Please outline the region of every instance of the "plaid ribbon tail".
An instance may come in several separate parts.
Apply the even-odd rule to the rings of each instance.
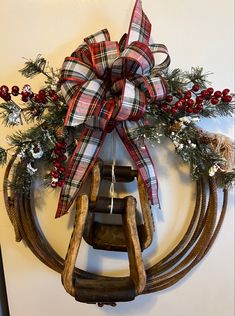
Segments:
[[[142,7],[142,3],[141,0],[136,0],[131,19],[129,27],[129,30],[126,39],[125,47],[129,46],[132,43],[137,41],[147,45],[149,44],[150,37],[151,31],[151,24],[148,18],[144,12]]]
[[[98,155],[106,136],[106,132],[98,130],[94,130],[86,128],[85,127],[81,136],[73,154],[69,162],[65,178],[65,182],[61,190],[59,202],[57,210],[55,217],[57,218],[67,213],[79,193],[80,190],[89,173],[97,159]]]
[[[116,126],[116,130],[134,162],[140,175],[146,186],[151,204],[160,206],[159,202],[158,191],[158,184],[157,177],[154,165],[150,155],[146,146],[143,141],[136,140],[136,139],[133,135],[132,131],[135,129],[140,127],[143,123],[140,119],[138,122],[128,121],[122,122]]]

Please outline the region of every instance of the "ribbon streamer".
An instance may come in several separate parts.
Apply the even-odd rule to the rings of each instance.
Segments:
[[[65,121],[65,126],[83,126],[83,132],[78,142],[75,150],[69,162],[63,187],[62,186],[56,217],[66,214],[77,196],[81,187],[94,164],[105,139],[106,134],[115,129],[123,142],[134,162],[147,188],[150,202],[158,205],[158,185],[155,169],[147,148],[144,143],[140,146],[131,135],[131,129],[143,126],[143,116],[147,106],[165,98],[167,90],[164,80],[158,75],[159,71],[168,67],[170,63],[170,58],[166,47],[161,44],[149,44],[151,29],[151,24],[143,11],[141,1],[136,0],[128,33],[123,36],[119,43],[111,40],[108,30],[104,29],[84,39],[84,43],[77,48],[70,57],[66,58],[62,67],[61,80],[61,91],[68,105],[68,110]],[[166,59],[159,65],[155,65],[154,53],[166,53]]]

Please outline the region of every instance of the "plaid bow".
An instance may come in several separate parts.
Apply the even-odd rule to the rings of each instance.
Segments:
[[[64,184],[61,191],[56,217],[60,217],[68,211],[95,162],[107,134],[115,128],[133,160],[146,186],[151,204],[158,204],[158,187],[155,169],[147,148],[144,143],[140,145],[132,136],[131,130],[143,126],[143,116],[147,105],[163,99],[166,94],[166,86],[161,77],[156,75],[158,70],[168,67],[170,60],[167,49],[164,45],[156,44],[149,45],[151,29],[151,24],[142,9],[141,0],[136,0],[128,33],[123,36],[119,43],[110,39],[109,32],[105,29],[84,39],[84,44],[80,45],[73,54],[65,59],[62,69],[61,80],[61,87],[62,93],[68,105],[68,110],[65,121],[65,126],[83,126],[83,131],[68,165]],[[159,52],[166,54],[166,60],[159,65],[155,65],[154,54]]]

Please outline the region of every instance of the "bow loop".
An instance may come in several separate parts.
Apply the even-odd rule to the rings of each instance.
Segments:
[[[155,65],[153,72],[160,71],[165,69],[169,66],[171,61],[168,51],[167,47],[163,44],[150,44],[149,47],[151,50],[153,54],[162,54],[166,55],[165,59],[159,64]]]
[[[113,62],[118,58],[120,54],[119,50],[119,46],[117,42],[113,41],[104,41],[100,42],[92,43],[89,47],[90,49],[93,68],[94,68],[96,73],[99,78],[105,78],[109,72],[109,69],[111,69]]]
[[[87,44],[80,44],[77,49],[72,53],[71,57],[75,57],[76,58],[80,61],[92,67],[91,56],[91,54],[89,48]]]
[[[112,72],[111,74],[113,82],[121,78],[130,78],[137,75],[144,75],[149,74],[154,65],[154,58],[150,48],[146,45],[140,42],[134,42],[125,49],[122,53],[120,57],[115,60],[112,66]]]
[[[104,41],[110,41],[110,35],[108,30],[107,29],[103,29],[89,36],[84,39],[85,43],[89,46],[90,44]]]
[[[97,111],[97,108],[100,109],[105,93],[105,88],[102,80],[98,79],[93,79],[93,80],[85,82],[78,90],[73,96],[70,102],[68,111],[66,117],[65,121],[65,125],[70,126],[77,126],[85,122],[89,118],[93,116],[95,111]]]
[[[150,76],[144,76],[146,77],[140,76],[136,76],[132,81],[139,89],[145,93],[148,103],[151,103],[164,99],[167,93],[167,85],[164,79],[159,76],[154,77]]]

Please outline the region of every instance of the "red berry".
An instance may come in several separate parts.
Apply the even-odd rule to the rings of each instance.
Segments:
[[[229,89],[224,89],[223,92],[222,92],[224,96],[228,95],[230,91]]]
[[[209,93],[205,96],[206,101],[207,100],[210,100],[212,97]]]
[[[7,93],[5,97],[3,99],[7,102],[11,100],[11,96],[10,93]]]
[[[197,109],[199,108],[193,108],[193,113],[197,114],[198,113],[201,111]]]
[[[161,108],[163,112],[168,112],[168,106],[167,105],[163,105],[165,106],[161,106],[163,107]]]
[[[172,114],[176,114],[178,111],[179,110],[175,107],[174,106],[171,110]]]
[[[45,89],[41,89],[38,93],[40,96],[45,97],[46,96],[46,92]]]
[[[38,94],[37,93],[34,97],[34,101],[37,103],[41,103],[42,101],[42,97]]]
[[[57,186],[57,182],[52,181],[51,183],[51,187],[54,188],[58,187]]]
[[[59,156],[63,155],[62,150],[61,152],[61,148],[59,149],[60,148],[56,149],[55,148],[54,153]]]
[[[211,96],[214,92],[214,89],[211,87],[210,86],[207,90],[207,91]]]
[[[214,96],[211,100],[211,104],[214,105],[218,104],[219,102],[220,101],[216,98]]]
[[[5,85],[2,85],[0,88],[1,91],[7,93],[9,92],[9,88]]]
[[[232,100],[232,96],[230,95],[227,95],[223,96],[222,100],[226,103],[230,103]]]
[[[4,99],[5,99],[5,98],[7,95],[7,93],[3,91],[0,90],[0,97]]]
[[[17,86],[13,86],[11,92],[12,90],[12,95],[17,96],[19,95],[19,87]]]
[[[194,100],[192,99],[190,99],[187,101],[187,105],[190,107],[194,105]]]
[[[191,91],[187,91],[184,96],[185,99],[190,99],[192,95]]]
[[[58,184],[59,187],[62,187],[64,183],[64,181],[63,180],[59,180],[57,184]]]
[[[168,95],[166,98],[166,102],[171,103],[173,100],[173,96],[172,95]]]
[[[187,107],[186,110],[186,112],[191,113],[193,112],[193,109],[191,107]]]
[[[196,108],[197,108],[198,111],[201,111],[203,109],[203,105],[202,104],[198,104]]]
[[[22,96],[21,100],[24,102],[28,102],[29,99],[28,96]]]
[[[218,99],[221,98],[222,94],[222,92],[221,91],[217,91],[214,93],[214,97]]]
[[[66,142],[62,140],[62,141],[59,142],[59,145],[60,143],[62,147],[66,148],[67,144]]]
[[[63,155],[60,157],[62,161],[66,161],[67,160],[67,156],[65,155]]]
[[[52,101],[54,101],[54,102],[58,101],[59,97],[57,94],[53,94],[55,95],[51,96]]]
[[[62,150],[60,149],[64,147],[60,144],[62,143],[56,143],[56,144],[55,148],[60,150]]]
[[[178,101],[174,104],[174,108],[178,109],[178,108],[182,107],[182,102],[180,101]]]
[[[204,99],[202,96],[197,96],[196,99],[197,104],[198,103],[202,103]]]
[[[59,173],[55,171],[51,171],[51,174],[53,178],[59,178]]]
[[[180,102],[178,108],[179,110],[180,108],[180,110],[184,108],[184,105],[186,100],[183,98],[178,101]]]
[[[205,98],[208,94],[209,93],[205,90],[202,90],[201,93],[201,97]]]
[[[56,93],[56,91],[54,90],[49,90],[48,93],[49,96],[51,97],[55,95]]]
[[[66,169],[64,168],[66,167],[61,166],[58,170],[59,172],[64,173]]]
[[[58,161],[56,161],[53,163],[56,168],[59,169],[61,167],[61,163]]]
[[[29,84],[25,84],[23,87],[23,91],[30,92],[31,92],[31,86]]]
[[[44,104],[46,104],[48,101],[49,100],[45,97],[43,97],[41,102]]]
[[[197,84],[194,84],[192,88],[192,89],[194,92],[198,92],[200,88],[201,87]]]
[[[26,91],[22,91],[21,93],[22,97],[27,97],[27,99],[30,95],[30,93]]]

